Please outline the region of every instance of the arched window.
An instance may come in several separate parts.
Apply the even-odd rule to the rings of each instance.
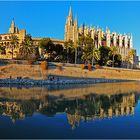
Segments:
[[[5,41],[7,38],[7,36],[4,36]]]

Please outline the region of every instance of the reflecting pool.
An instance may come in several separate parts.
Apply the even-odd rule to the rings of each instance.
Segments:
[[[0,90],[0,138],[140,138],[140,132],[139,134],[140,126],[140,83],[136,82],[129,82],[125,83],[112,83],[89,85],[88,86],[84,85],[75,86],[59,87],[59,86],[54,88],[47,86],[49,87],[1,87]]]

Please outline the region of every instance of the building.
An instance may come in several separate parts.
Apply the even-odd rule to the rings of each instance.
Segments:
[[[64,40],[54,39],[55,38],[50,38],[53,43],[55,44],[59,44],[63,46],[64,44]],[[32,38],[33,42],[34,45],[38,46],[40,41],[43,39],[46,39],[44,38]]]
[[[72,10],[70,6],[69,15],[68,14],[66,22],[65,27],[65,33],[64,40],[66,41],[73,40],[71,41],[76,42],[78,39],[78,21],[76,16],[74,23],[73,21],[72,12]]]
[[[12,22],[9,28],[9,29],[8,33],[0,34],[0,46],[4,48],[4,51],[0,51],[0,59],[12,59],[12,51],[13,53],[13,58],[17,58],[17,55],[19,51],[19,49],[21,45],[22,41],[24,41],[26,34],[26,30],[24,29],[20,30],[19,28],[15,26],[15,23],[13,19]],[[16,35],[18,39],[18,47],[13,48],[11,42],[11,35]],[[64,44],[64,40],[55,39],[51,38],[51,40],[54,44],[58,44],[62,45]],[[39,45],[39,42],[44,38],[32,38],[33,42],[34,45],[37,46]]]
[[[133,49],[133,41],[132,34],[126,35],[127,34],[121,35],[123,34],[117,34],[116,32],[112,32],[112,34],[108,28],[106,28],[106,31],[98,27],[96,27],[88,26],[84,24],[79,27],[78,24],[78,19],[76,16],[74,21],[73,19],[72,9],[70,6],[69,14],[66,19],[65,30],[64,36],[64,40],[62,40],[50,38],[54,44],[59,44],[63,46],[64,46],[64,42],[67,41],[72,40],[74,43],[74,45],[77,45],[78,38],[82,35],[84,34],[84,36],[89,35],[90,35],[93,40],[93,43],[96,48],[99,48],[99,46],[109,46],[107,47],[117,46],[118,48],[118,53],[121,54],[122,58],[122,61],[125,62],[127,56],[129,52],[129,51]],[[17,55],[22,42],[25,38],[26,34],[26,30],[24,29],[20,30],[19,28],[15,26],[15,23],[13,19],[12,22],[9,28],[9,29],[8,33],[2,34],[0,34],[0,59],[12,59],[12,54],[13,56],[13,58],[17,58]],[[16,35],[18,38],[18,47],[13,48],[11,42],[11,35]],[[33,38],[35,37],[32,38],[34,46],[38,46],[40,41],[44,38]],[[132,60],[133,67],[135,64],[135,66],[138,65],[138,58],[139,57],[135,56],[134,57]],[[5,48],[3,49],[5,50],[1,50],[1,47]],[[127,63],[122,63],[125,64]]]
[[[90,35],[93,40],[93,43],[96,48],[99,48],[99,46],[106,46],[110,47],[114,46],[118,47],[118,53],[121,54],[122,58],[122,61],[125,61],[127,54],[128,56],[129,51],[133,49],[133,41],[132,34],[126,35],[127,34],[121,35],[123,34],[117,34],[116,32],[112,32],[112,34],[108,28],[106,28],[106,31],[98,27],[94,27],[90,26],[88,28],[88,26],[84,24],[79,27],[78,26],[78,21],[77,16],[73,22],[73,19],[72,10],[70,6],[69,14],[66,19],[65,30],[64,40],[67,41],[72,40],[76,45],[76,43],[78,40],[79,36],[83,35],[84,33],[84,36],[89,35]],[[132,65],[134,62],[133,60]]]
[[[133,55],[133,60],[134,62],[133,67],[135,68],[139,68],[140,64],[139,66],[139,56],[135,55],[134,57]],[[135,52],[137,55],[136,49]]]
[[[19,46],[21,46],[20,45],[24,39],[26,34],[26,30],[25,29],[19,30],[15,25],[15,23],[13,19],[12,22],[9,28],[9,29],[8,33],[2,34],[0,34],[0,46],[2,46],[6,49],[0,53],[0,58],[3,59],[11,59],[12,57],[12,50],[13,52],[13,57],[16,58],[19,50],[19,47],[14,48],[12,47],[11,40],[11,35],[16,35],[18,38],[18,42]]]

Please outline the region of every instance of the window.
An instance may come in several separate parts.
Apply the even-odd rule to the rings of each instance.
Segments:
[[[7,36],[4,36],[4,39],[7,39]]]

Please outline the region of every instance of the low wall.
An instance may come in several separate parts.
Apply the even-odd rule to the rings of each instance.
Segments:
[[[62,68],[61,70],[59,66],[58,68],[59,63],[49,63],[49,69],[47,70],[43,70],[40,66],[39,62],[32,65],[28,64],[27,61],[22,61],[22,63],[20,63],[20,61],[15,62],[10,64],[9,62],[7,63],[2,63],[4,64],[0,66],[0,79],[5,78],[15,78],[19,77],[26,78],[34,79],[36,80],[47,79],[48,75],[53,75],[70,78],[97,78],[110,79],[114,79],[133,80],[140,80],[140,70],[123,69],[117,68],[112,68],[104,67],[101,69],[94,69],[91,71],[86,70],[88,69],[82,70],[83,69],[79,66],[81,65],[66,64],[62,66]]]

